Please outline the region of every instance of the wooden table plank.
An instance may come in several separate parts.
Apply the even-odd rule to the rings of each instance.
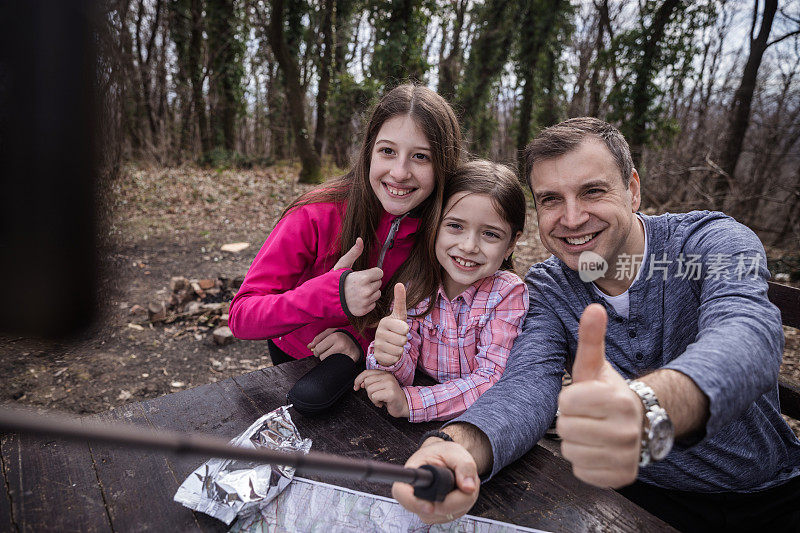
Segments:
[[[349,397],[353,396],[370,410],[392,426],[397,428],[405,435],[417,444],[424,433],[433,429],[437,429],[442,426],[443,422],[411,423],[406,419],[391,417],[385,408],[379,408],[372,403],[367,396],[366,391],[362,389],[356,393],[347,393]],[[285,372],[292,384],[309,370],[317,364],[313,358],[308,358],[286,365],[280,365],[278,368]],[[425,386],[437,383],[433,379],[425,375],[417,375],[413,384]]]
[[[0,452],[0,482],[2,485],[0,488],[0,514],[0,531],[19,531],[12,519],[12,506],[10,490],[10,485],[6,473],[8,467],[4,455]],[[4,435],[0,435],[0,451],[6,438],[11,438]]]
[[[625,531],[675,531],[667,525],[612,490],[598,488],[585,484],[572,475],[569,463],[540,446],[536,446],[524,456],[504,469],[494,478],[482,486],[481,496],[475,506],[470,512],[478,515],[551,531],[578,531],[602,529]]]
[[[191,432],[196,431],[231,439],[244,431],[262,414],[254,404],[242,394],[239,388],[231,378],[223,381],[184,391],[145,402],[144,406],[147,418],[156,427],[166,429]],[[169,502],[170,507],[165,510],[169,515],[188,512],[188,509],[171,500],[176,489],[189,475],[208,458],[184,455],[167,455],[166,460],[177,481]],[[212,531],[227,530],[222,522],[203,513],[195,512],[195,518],[202,529]]]
[[[108,505],[109,513],[115,531],[181,531],[202,530],[195,514],[172,501],[175,492],[182,479],[178,480],[164,454],[150,450],[131,449],[113,445],[91,444],[92,451],[99,480]],[[153,425],[146,418],[143,404],[125,404],[118,409],[96,416],[99,421],[136,424],[148,430],[153,429]]]
[[[307,417],[291,409],[291,415],[302,437],[312,437],[312,450],[325,452],[360,459],[371,459],[401,464],[417,448],[417,442],[403,433],[402,426],[396,427],[389,422],[376,417],[374,412],[354,395],[349,393],[324,416]],[[235,382],[241,386],[244,394],[253,400],[266,412],[284,404],[286,393],[296,380],[298,372],[296,365],[281,365],[267,371],[257,372],[234,378]],[[334,476],[323,478],[308,476],[313,479],[385,496],[391,496],[391,486],[387,484],[367,483]],[[283,373],[286,379],[282,381],[275,379],[277,371]]]
[[[126,531],[131,523],[141,530],[160,530],[167,524],[180,530],[197,529],[207,531],[226,530],[223,523],[202,513],[196,513],[173,501],[174,493],[187,476],[207,458],[197,456],[162,454],[151,452],[133,453],[129,450],[105,447],[99,469],[99,474],[109,494],[111,513],[115,524],[120,523]],[[232,379],[183,391],[138,404],[129,404],[126,409],[109,412],[109,419],[133,422],[154,428],[182,431],[196,431],[232,438],[246,429],[260,414],[251,402],[244,398]],[[153,501],[147,516],[141,516],[141,501]],[[106,468],[106,461],[113,465]]]
[[[250,400],[245,397],[232,379],[215,383],[148,401],[143,404],[148,419],[155,427],[172,430],[203,433],[231,439],[244,431],[259,417],[264,414]],[[194,470],[204,462],[206,458],[186,455],[180,456],[170,455],[169,460],[180,483]]]
[[[66,443],[60,440],[7,434],[2,437],[1,450],[11,508],[11,516],[19,532],[57,531],[62,532],[104,532],[112,530],[110,522],[92,463],[90,452],[85,443]]]

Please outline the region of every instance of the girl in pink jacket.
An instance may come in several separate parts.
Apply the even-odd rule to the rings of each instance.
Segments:
[[[244,339],[270,339],[269,348],[274,364],[314,355],[324,361],[334,354],[344,354],[354,362],[362,358],[374,335],[374,325],[388,313],[392,291],[383,291],[388,285],[420,278],[435,258],[429,256],[440,215],[444,185],[460,161],[461,143],[459,124],[448,102],[427,87],[406,84],[389,91],[376,106],[367,125],[357,162],[348,173],[319,187],[290,204],[257,255],[231,305],[229,324],[235,336]],[[318,401],[325,403],[352,386],[352,373],[348,382],[324,383]],[[421,286],[407,295],[410,302],[422,300],[430,287]]]

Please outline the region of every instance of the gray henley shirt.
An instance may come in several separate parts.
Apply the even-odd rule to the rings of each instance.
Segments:
[[[710,414],[703,437],[696,443],[677,443],[665,460],[640,469],[639,480],[661,487],[694,492],[749,492],[767,489],[800,474],[800,442],[782,418],[779,410],[777,380],[784,342],[779,310],[767,300],[767,270],[763,245],[751,230],[722,213],[708,211],[643,217],[649,244],[648,256],[643,259],[639,280],[629,290],[630,301],[629,318],[622,317],[561,261],[554,257],[532,266],[526,277],[531,302],[521,335],[516,339],[503,378],[477,400],[473,406],[453,422],[467,422],[480,428],[490,439],[494,459],[492,475],[531,449],[541,439],[554,417],[564,368],[571,368],[577,345],[578,322],[585,307],[594,302],[605,306],[609,315],[605,357],[624,378],[638,377],[660,368],[674,369],[690,377],[710,400]]]

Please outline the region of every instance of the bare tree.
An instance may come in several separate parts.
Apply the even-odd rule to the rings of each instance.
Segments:
[[[734,174],[740,156],[745,135],[750,119],[751,106],[757,78],[763,55],[768,46],[768,39],[778,4],[777,0],[765,0],[764,8],[758,35],[754,35],[758,16],[759,1],[756,0],[752,20],[750,35],[750,52],[740,82],[733,99],[724,147],[719,160],[720,172],[715,180],[714,193],[714,209],[721,209],[730,188],[729,181]]]
[[[455,95],[461,72],[463,60],[463,53],[462,34],[469,0],[460,0],[453,2],[454,16],[451,28],[447,27],[448,20],[444,18],[442,24],[442,38],[440,46],[439,67],[439,74],[437,91],[446,99],[452,99]],[[451,41],[449,51],[445,56],[445,49],[449,37]]]
[[[662,52],[661,45],[667,26],[676,10],[680,4],[680,0],[664,0],[653,16],[651,23],[643,35],[644,43],[641,50],[640,59],[636,62],[634,70],[635,81],[631,93],[632,99],[631,118],[629,141],[635,165],[640,166],[642,151],[648,139],[647,127],[648,123],[649,109],[652,99],[650,85],[657,71],[659,56]]]
[[[295,142],[302,165],[300,176],[300,182],[318,182],[321,172],[321,162],[309,139],[304,106],[304,92],[301,87],[299,70],[295,59],[289,52],[284,33],[284,4],[283,0],[271,0],[271,10],[268,34],[269,41],[277,62],[284,76],[289,115],[294,135]]]
[[[326,135],[326,127],[327,105],[333,59],[333,30],[332,21],[335,4],[334,0],[324,0],[322,20],[320,26],[320,31],[322,38],[322,49],[319,66],[319,83],[316,100],[317,114],[314,142],[314,150],[321,156],[323,152],[323,146]]]

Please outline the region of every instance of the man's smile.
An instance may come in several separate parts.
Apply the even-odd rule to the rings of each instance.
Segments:
[[[580,236],[568,237],[562,237],[561,239],[570,245],[576,246],[583,245],[594,239],[600,232],[596,232]]]

